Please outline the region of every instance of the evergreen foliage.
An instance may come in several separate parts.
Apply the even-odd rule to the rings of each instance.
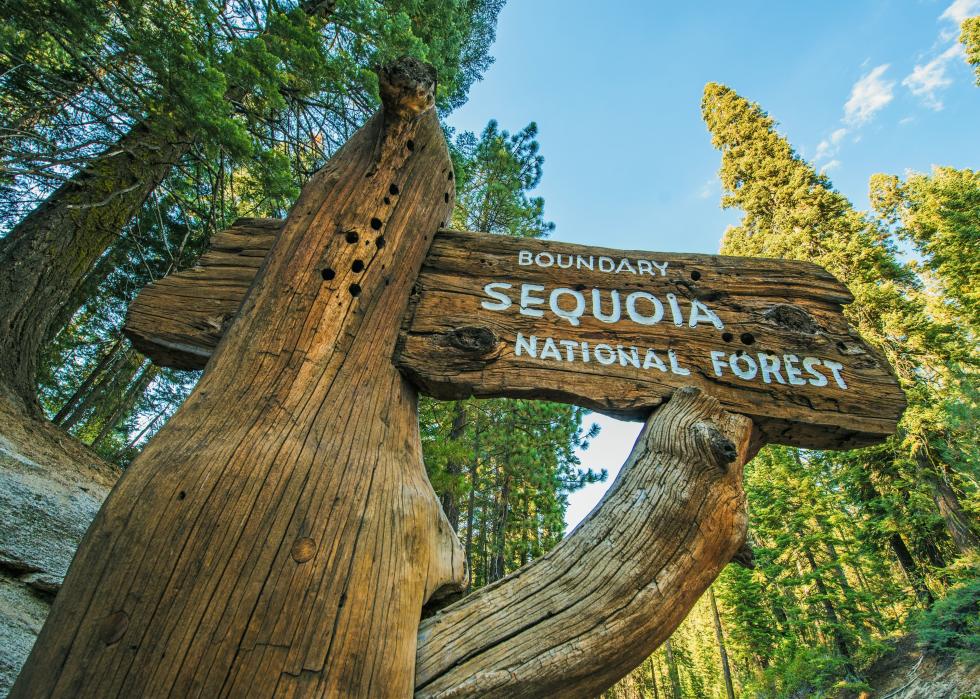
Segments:
[[[910,267],[929,282],[937,285],[934,295],[941,297],[954,322],[966,323],[973,338],[980,337],[980,291],[973,282],[980,277],[980,258],[976,254],[976,247],[980,240],[980,172],[936,166],[929,174],[911,173],[903,182],[898,177],[879,174],[872,177],[870,185],[872,203],[879,218],[893,227],[899,238],[912,244],[920,260],[911,262]]]
[[[904,180],[880,174],[870,180],[874,213],[861,213],[788,144],[771,117],[724,85],[708,84],[701,107],[714,144],[722,151],[722,205],[742,210],[741,224],[725,231],[722,253],[808,260],[824,266],[847,284],[856,300],[845,310],[864,336],[892,361],[910,401],[898,436],[884,445],[847,452],[820,452],[767,446],[745,469],[753,570],[729,565],[715,584],[724,643],[739,697],[821,697],[865,689],[862,672],[919,618],[915,629],[922,646],[976,662],[978,476],[976,279],[980,230],[977,173],[937,166],[930,174],[909,173]],[[709,642],[710,611],[701,601],[671,638],[671,654],[662,648],[606,697],[676,697],[671,681],[672,667],[684,697],[722,696],[720,647]]]
[[[975,577],[949,590],[947,597],[921,616],[915,627],[916,635],[924,646],[934,651],[958,656],[966,663],[973,665],[980,663],[980,577]]]
[[[980,85],[980,16],[965,19],[961,26],[960,42],[965,46],[966,61],[973,66],[977,77],[977,84]]]

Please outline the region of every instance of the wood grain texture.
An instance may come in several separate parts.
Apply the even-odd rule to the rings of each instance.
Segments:
[[[816,448],[849,448],[879,441],[892,432],[906,402],[886,362],[848,327],[841,308],[852,299],[846,288],[819,266],[795,261],[625,251],[441,230],[425,261],[395,361],[422,391],[441,398],[463,398],[471,395],[543,398],[570,402],[630,419],[642,419],[676,387],[695,385],[718,397],[727,408],[751,416],[769,442]],[[236,297],[243,297],[261,257],[261,249],[274,241],[275,220],[243,220],[219,236],[200,267],[164,279],[144,289],[131,306],[125,330],[136,346],[162,365],[201,368],[237,310]],[[613,325],[596,320],[589,307],[576,327],[551,313],[547,303],[536,307],[545,311],[538,319],[518,312],[521,283],[539,284],[549,291],[562,286],[580,291],[590,308],[592,288],[598,290],[607,314],[611,312],[611,289],[619,291],[622,319]],[[766,384],[757,368],[754,380],[741,379],[731,368],[731,354],[743,354],[759,365],[759,352],[783,361],[786,354],[838,362],[847,389],[841,389],[826,366],[818,368],[828,383],[824,386],[790,384],[784,368]],[[533,255],[620,259],[653,259],[665,269],[638,275],[517,264],[522,249]],[[590,345],[590,362],[583,362],[580,349],[569,362],[567,345],[557,347],[561,360],[515,356],[517,334],[538,337],[539,349],[547,337]],[[602,343],[636,349],[639,361],[651,347],[667,370],[638,368],[618,357],[611,365],[598,362],[593,350]],[[639,291],[655,295],[664,308],[661,322],[645,326],[630,322],[624,307],[629,294]],[[484,309],[486,283],[511,283],[512,306],[502,313]],[[695,328],[688,327],[692,301],[699,300],[723,321],[723,329],[701,320]],[[674,295],[684,322],[681,328],[674,324],[668,294]],[[679,364],[689,375],[674,374],[668,358],[672,350]],[[711,351],[724,352],[720,376],[711,361]],[[746,359],[737,359],[742,370],[750,367]],[[568,294],[561,301],[569,308]]]
[[[624,417],[643,418],[677,387],[696,386],[716,397],[726,409],[751,417],[767,442],[814,448],[848,448],[876,442],[893,433],[906,401],[887,362],[850,328],[841,308],[853,299],[846,287],[823,269],[811,263],[770,259],[615,250],[544,241],[442,231],[430,251],[418,283],[395,361],[424,392],[437,397],[504,396],[559,400]],[[811,356],[837,363],[847,388],[842,390],[827,368],[820,367],[826,386],[808,384],[806,371],[794,386],[785,372],[766,383],[759,368],[751,381],[738,377],[729,365],[732,354],[746,355],[759,366],[761,353],[781,361],[788,354],[801,359]],[[569,269],[518,264],[522,249],[535,259],[541,252],[553,258],[606,257],[614,261],[648,259],[667,265],[664,274],[637,274]],[[517,334],[537,336],[540,356],[544,338],[589,344],[589,362],[582,361],[581,350],[558,345],[558,359],[516,355]],[[548,293],[561,287],[581,292],[586,308],[575,327],[549,310]],[[663,307],[663,319],[650,326],[627,319],[626,297],[635,291],[656,297]],[[485,310],[487,283],[510,283],[511,307],[501,311]],[[656,352],[667,370],[637,368],[616,351],[621,345],[627,354],[635,346],[641,363],[648,348]],[[526,282],[545,288],[535,294],[546,301],[533,307],[540,318],[520,313],[520,287]],[[593,312],[592,291],[597,290],[605,315],[612,312],[612,290],[619,291],[621,321],[611,324],[600,321]],[[689,325],[694,304],[713,310],[724,327],[716,328],[701,312],[696,328]],[[609,345],[616,359],[604,365],[594,352],[599,344]],[[467,341],[481,331],[497,340],[479,349]],[[711,362],[711,351],[724,352],[720,377]],[[683,325],[674,324],[669,295],[674,295]],[[667,357],[673,350],[679,368],[690,374],[673,373]],[[653,316],[653,305],[645,299],[638,314]],[[558,305],[574,307],[567,292]],[[740,369],[752,367],[740,358]],[[459,337],[464,328],[471,338]]]
[[[567,699],[595,697],[635,667],[668,637],[744,541],[747,521],[741,468],[750,455],[751,421],[723,411],[718,401],[691,387],[678,392],[648,420],[625,466],[599,505],[569,536],[544,557],[424,620],[420,626],[415,699],[506,699],[556,697]]]
[[[245,218],[235,222],[232,227],[213,236],[209,251],[202,256],[195,267],[162,278],[146,286],[132,302],[128,310],[124,331],[136,348],[160,366],[189,370],[202,370],[239,310],[250,286],[283,227],[284,220]]]
[[[451,163],[432,101],[435,71],[411,60],[381,74],[386,105],[306,185],[234,322],[224,336],[195,391],[123,475],[83,541],[37,643],[13,691],[12,697],[406,697],[412,693],[418,621],[425,601],[464,584],[463,554],[428,482],[421,459],[415,392],[390,361],[409,294],[434,233],[454,206]]]

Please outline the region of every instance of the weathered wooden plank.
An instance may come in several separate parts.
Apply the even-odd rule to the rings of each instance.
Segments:
[[[203,369],[222,336],[241,306],[249,287],[275,241],[284,223],[282,219],[242,218],[230,228],[213,236],[209,250],[194,268],[165,277],[145,287],[130,306],[124,330],[136,348],[148,356],[158,365],[187,370]]]
[[[443,231],[430,250],[399,345],[396,361],[424,392],[437,397],[504,396],[543,398],[571,402],[612,414],[642,418],[676,388],[695,385],[718,398],[726,409],[750,416],[770,442],[817,448],[840,448],[872,443],[892,433],[906,402],[886,362],[850,329],[841,307],[853,299],[845,286],[816,264],[783,260],[613,250],[552,242]]]
[[[423,391],[440,398],[505,396],[542,398],[571,402],[622,417],[642,419],[675,388],[694,384],[716,396],[726,408],[753,417],[768,441],[817,448],[841,448],[869,444],[892,433],[905,401],[885,361],[850,330],[841,309],[852,298],[846,287],[817,265],[795,261],[617,250],[440,230],[427,258],[399,344],[396,361]],[[273,244],[276,220],[243,220],[218,238],[200,267],[159,281],[142,292],[131,307],[126,330],[136,346],[160,364],[185,368],[202,368],[239,306],[264,246]],[[557,291],[557,314],[551,309],[551,295]],[[521,310],[522,289],[529,304]]]

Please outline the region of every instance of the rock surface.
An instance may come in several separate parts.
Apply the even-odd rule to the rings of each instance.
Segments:
[[[51,424],[24,417],[12,404],[0,396],[0,696],[6,696],[30,650],[49,610],[50,603],[60,586],[80,540],[120,473],[118,468],[107,463],[92,451]]]
[[[980,695],[980,666],[974,665],[932,653],[922,653],[913,635],[908,635],[897,642],[894,650],[881,657],[867,670],[867,681],[874,688],[874,692],[843,697],[845,699],[957,699]]]

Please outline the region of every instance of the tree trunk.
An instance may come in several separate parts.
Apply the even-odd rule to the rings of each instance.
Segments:
[[[812,552],[804,545],[803,552],[813,575],[815,584],[827,619],[831,627],[830,632],[836,652],[845,660],[845,670],[852,675],[856,674],[851,662],[851,652],[848,641],[844,635],[842,624],[830,599],[829,593],[823,580]]]
[[[896,532],[892,532],[889,537],[889,543],[904,574],[923,606],[928,608],[934,601],[934,597],[925,584],[923,576],[920,569],[901,536]]]
[[[475,502],[478,483],[478,466],[480,455],[480,429],[479,410],[475,415],[474,433],[474,449],[469,471],[470,484],[468,500],[467,525],[465,547],[465,565],[468,577],[468,584],[471,588],[475,579],[473,568],[473,555],[475,516]]]
[[[165,413],[167,409],[171,408],[171,403],[168,402],[151,420],[147,422],[137,435],[130,440],[127,444],[120,449],[113,455],[116,460],[124,453],[135,446],[142,438]]]
[[[134,349],[130,347],[112,363],[76,405],[75,409],[66,415],[59,424],[62,429],[68,432],[88,416],[89,423],[100,411],[105,411],[110,403],[113,394],[122,390],[131,380],[146,359]]]
[[[946,479],[943,474],[939,473],[929,457],[927,448],[919,448],[915,455],[919,472],[931,486],[933,493],[933,499],[946,525],[947,530],[959,554],[980,553],[980,538],[970,525],[970,517],[966,514],[953,489]]]
[[[708,587],[708,595],[711,607],[716,638],[718,645],[726,691],[728,699],[735,699],[735,695],[733,685],[730,666],[728,658],[727,649],[725,644],[723,631],[714,593],[712,587]]]
[[[158,368],[147,362],[136,380],[126,389],[126,393],[118,403],[111,416],[107,418],[99,433],[90,445],[97,450],[106,438],[114,431],[121,421],[129,415],[138,400],[149,385],[159,372]]]
[[[75,408],[84,395],[90,391],[93,384],[103,373],[123,347],[123,342],[120,337],[99,360],[97,364],[78,388],[59,410],[52,420],[56,424],[61,424]]]
[[[901,535],[893,529],[888,536],[888,542],[907,580],[912,587],[923,606],[928,607],[933,603],[934,599],[926,584],[924,575]],[[860,497],[865,505],[881,499],[881,494],[867,475],[860,484]]]
[[[48,197],[0,241],[0,388],[16,399],[25,411],[39,417],[41,413],[36,391],[38,361],[44,344],[56,335],[88,297],[81,291],[93,282],[90,271],[178,161],[190,150],[197,134],[187,130],[175,130],[164,122],[148,118],[133,125],[128,132]],[[335,0],[303,0],[298,7],[322,22],[334,11]],[[226,99],[240,101],[248,92],[248,86],[234,85],[227,90]]]
[[[85,538],[11,697],[293,696],[406,697],[412,693],[418,625],[423,604],[442,591],[463,585],[463,554],[427,480],[421,458],[415,392],[390,362],[402,315],[433,234],[453,209],[452,167],[433,104],[434,70],[410,59],[382,72],[381,89],[384,106],[306,185],[234,325],[222,341],[195,391],[122,476]]]
[[[665,647],[669,678],[671,682],[672,694],[672,699],[682,699],[682,692],[677,664],[674,657],[672,645],[669,637],[665,643]]]
[[[749,455],[750,420],[724,413],[716,400],[693,389],[681,389],[649,419],[626,464],[596,510],[551,552],[494,584],[481,589],[421,622],[416,670],[416,699],[452,696],[456,699],[482,699],[560,696],[564,699],[592,698],[630,672],[666,640],[744,541],[746,520],[741,466]]]
[[[0,381],[18,398],[26,411],[39,414],[36,392],[36,381],[39,356],[44,344],[60,330],[59,320],[70,316],[65,307],[68,303],[78,304],[78,289],[85,284],[88,273],[153,191],[191,146],[188,138],[147,122],[138,122],[129,132],[53,193],[13,229],[0,243]]]
[[[528,488],[529,486],[525,483],[522,494],[522,518],[521,541],[520,566],[528,564],[530,558],[529,549],[530,545],[529,538],[529,531],[531,526],[529,500]]]
[[[461,401],[455,401],[453,407],[453,421],[448,438],[450,442],[455,443],[462,438],[467,424],[466,419],[465,403]],[[441,503],[448,520],[454,531],[458,531],[460,514],[455,491],[451,488],[441,496]],[[450,458],[446,465],[446,470],[449,475],[454,477],[462,474],[463,464],[455,458]]]
[[[502,482],[500,486],[498,497],[498,504],[495,515],[493,551],[491,557],[491,567],[487,582],[493,582],[504,577],[505,573],[505,556],[507,532],[507,525],[509,517],[510,484],[511,480],[511,455],[509,446],[501,465],[501,474]]]
[[[646,664],[649,672],[650,684],[653,694],[653,699],[659,699],[659,690],[656,673],[656,670],[653,663],[652,657],[647,659]]]

